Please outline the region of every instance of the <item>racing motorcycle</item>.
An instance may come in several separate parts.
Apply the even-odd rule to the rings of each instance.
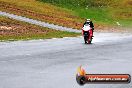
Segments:
[[[89,24],[85,24],[83,28],[82,29],[82,36],[83,34],[85,44],[91,44],[93,37],[93,31]]]

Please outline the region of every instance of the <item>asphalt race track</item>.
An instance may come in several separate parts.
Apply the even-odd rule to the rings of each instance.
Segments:
[[[76,82],[75,77],[77,70],[77,68],[81,65],[85,68],[86,72],[91,74],[92,73],[123,73],[131,74],[132,76],[132,36],[131,34],[107,33],[95,33],[95,37],[93,41],[93,44],[89,45],[85,45],[83,42],[83,37],[71,38],[54,39],[40,40],[20,41],[12,42],[0,42],[0,88],[132,88],[132,83],[128,84],[88,84],[83,86],[79,86]]]

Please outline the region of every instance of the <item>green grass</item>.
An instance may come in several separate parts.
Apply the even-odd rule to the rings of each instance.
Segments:
[[[93,8],[95,7],[91,8],[83,9],[85,8],[79,8],[74,10],[76,13],[75,14],[81,17],[86,18],[90,18],[90,19],[94,21],[92,22],[99,23],[107,23],[111,24],[112,22],[111,16],[110,18],[107,14],[109,12],[104,8]]]
[[[76,33],[70,32],[60,31],[51,29],[38,26],[34,25],[24,22],[22,22],[14,20],[11,19],[6,17],[0,16],[0,41],[9,41],[20,40],[24,40],[39,39],[45,39],[56,38],[71,37],[75,37],[80,35],[80,33]],[[3,26],[6,27],[11,27],[12,29],[3,28]]]
[[[82,7],[88,7],[86,6],[93,7],[106,6],[116,3],[117,3],[121,0],[37,0],[40,1],[51,3],[55,5],[57,5],[55,4],[62,6],[60,5],[65,6],[69,6],[74,7],[72,6],[77,7],[79,7],[77,6]]]
[[[122,24],[122,27],[132,27],[132,1],[130,0],[66,0],[68,1],[62,0],[38,0],[40,1],[50,3],[54,5],[55,5],[65,8],[72,10],[75,13],[73,14],[82,18],[90,18],[92,19],[94,23],[99,24],[106,25],[117,26],[116,22],[118,22]],[[124,13],[125,11],[125,15],[129,15],[124,17],[122,13]]]
[[[126,9],[128,10],[122,9],[121,11],[120,9],[116,10],[113,8],[99,8],[91,7],[86,9],[82,8],[74,9],[75,13],[76,12],[75,14],[83,18],[88,18],[92,19],[94,23],[98,24],[102,24],[107,25],[117,26],[116,22],[119,22],[120,23],[122,27],[132,27],[132,17],[127,16],[125,17],[121,16],[120,13],[125,12],[127,13],[125,14],[129,14],[131,13],[130,10]]]

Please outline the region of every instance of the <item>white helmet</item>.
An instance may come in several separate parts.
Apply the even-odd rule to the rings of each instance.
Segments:
[[[88,19],[87,18],[86,22],[90,22],[92,20]]]

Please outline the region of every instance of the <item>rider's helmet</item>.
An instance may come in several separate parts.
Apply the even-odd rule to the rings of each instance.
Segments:
[[[90,22],[91,20],[90,19],[86,19],[86,22]]]

